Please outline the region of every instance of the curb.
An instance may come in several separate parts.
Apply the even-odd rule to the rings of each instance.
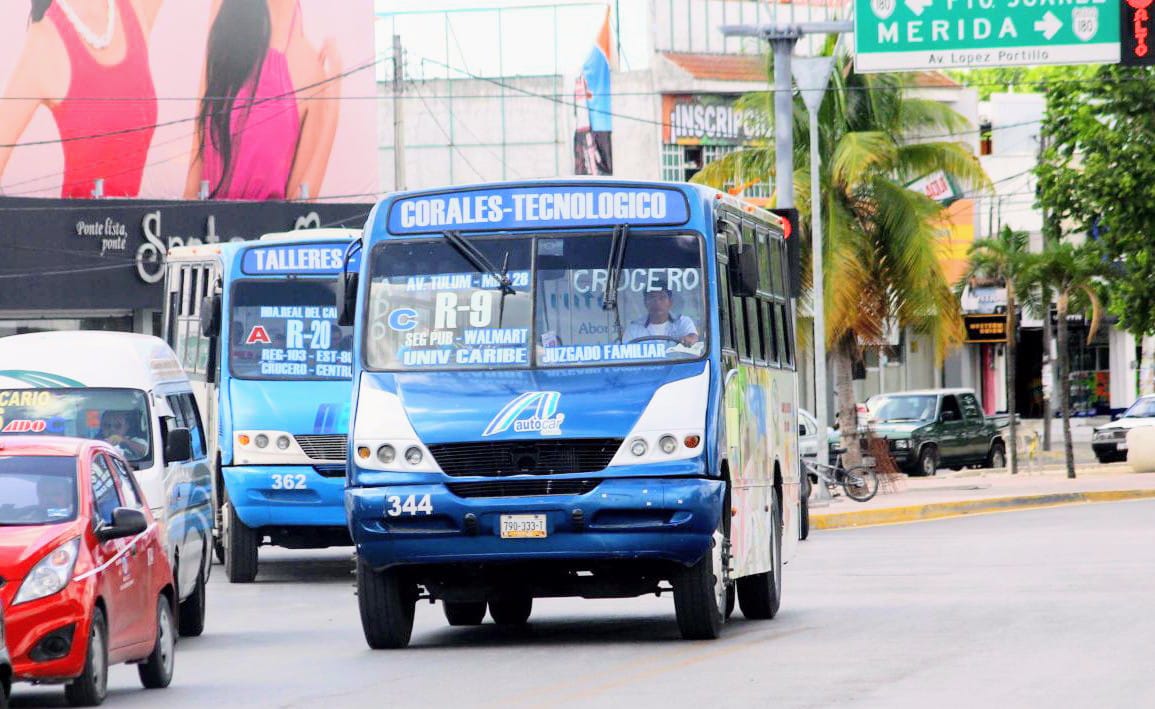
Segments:
[[[1155,489],[1096,491],[1016,496],[952,502],[947,502],[816,515],[811,516],[811,526],[815,529],[842,529],[956,517],[993,512],[1039,508],[1070,504],[1120,501],[1155,498]]]

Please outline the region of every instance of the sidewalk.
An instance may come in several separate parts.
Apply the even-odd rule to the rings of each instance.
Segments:
[[[955,473],[943,471],[933,478],[901,478],[894,491],[880,490],[877,496],[866,503],[856,503],[843,495],[826,502],[816,499],[817,490],[811,499],[811,526],[817,530],[865,526],[950,517],[989,512],[1077,503],[1146,498],[1155,498],[1155,473],[1134,474],[1126,464],[1077,466],[1077,479],[1067,479],[1062,467],[1049,467],[1012,476],[1005,471],[966,470]]]

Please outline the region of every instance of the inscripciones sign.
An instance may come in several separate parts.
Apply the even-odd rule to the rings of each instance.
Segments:
[[[855,69],[860,72],[907,71],[948,68],[964,68],[1051,64],[1114,63],[1120,59],[1120,13],[1117,3],[1106,0],[855,0]]]
[[[337,244],[305,244],[283,245],[252,248],[245,252],[242,261],[242,272],[249,275],[333,275],[341,272],[347,243]],[[356,267],[356,261],[350,263],[351,269]]]
[[[688,202],[682,193],[671,189],[616,186],[543,186],[469,191],[402,198],[393,203],[388,214],[388,231],[393,234],[434,233],[446,230],[502,230],[609,226],[626,223],[632,225],[651,226],[684,224],[689,218]]]

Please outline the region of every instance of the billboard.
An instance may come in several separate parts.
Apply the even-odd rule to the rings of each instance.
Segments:
[[[0,188],[5,196],[195,198],[254,200],[312,198],[375,192],[377,187],[376,147],[375,88],[374,8],[371,0],[187,0],[180,2],[157,0],[11,0],[0,5]]]

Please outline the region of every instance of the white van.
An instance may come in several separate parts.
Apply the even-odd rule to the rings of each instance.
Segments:
[[[200,635],[204,627],[206,583],[211,569],[209,549],[212,539],[211,474],[206,451],[205,433],[190,382],[172,349],[162,339],[144,335],[88,331],[27,334],[0,338],[0,435],[37,433],[106,440],[116,446],[130,463],[155,518],[163,522],[180,601],[178,623],[181,636]]]

